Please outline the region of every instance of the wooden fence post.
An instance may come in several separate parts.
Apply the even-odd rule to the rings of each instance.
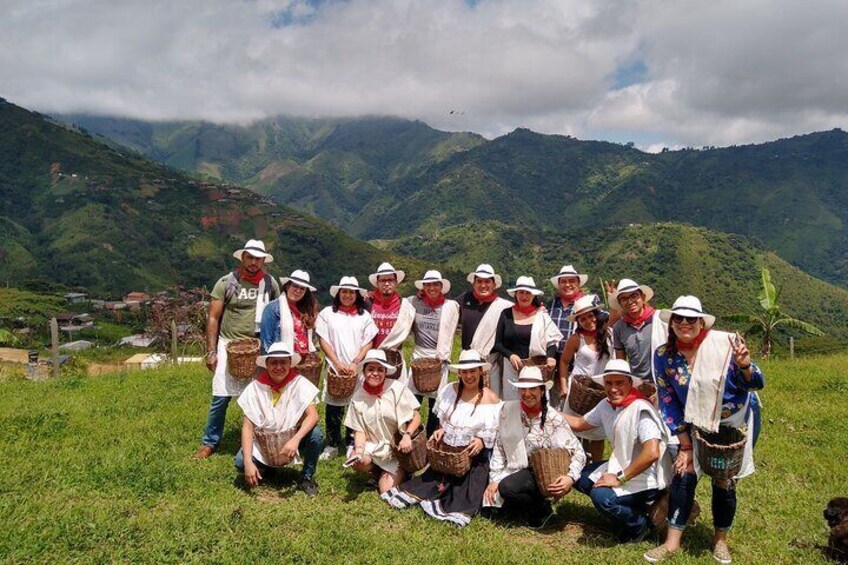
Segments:
[[[59,332],[57,319],[53,317],[50,322],[52,364],[53,370],[53,378],[58,379],[60,371],[59,352]]]
[[[794,349],[794,337],[790,336],[789,340],[790,352],[790,358],[793,359],[795,358]]]
[[[172,363],[177,365],[178,361],[177,354],[178,354],[177,345],[177,327],[176,320],[172,320],[171,325],[171,349]]]

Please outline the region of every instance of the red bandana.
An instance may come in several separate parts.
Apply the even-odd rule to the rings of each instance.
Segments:
[[[271,378],[269,373],[267,370],[263,371],[257,379],[257,381],[270,387],[273,391],[278,392],[294,379],[298,374],[295,368],[293,366],[283,380],[279,383],[275,383]]]
[[[522,307],[517,304],[511,308],[516,312],[518,312],[528,316],[535,313],[537,310],[539,308],[531,303],[526,307]]]
[[[607,400],[613,408],[625,408],[637,400],[648,400],[635,386],[633,386],[627,396],[619,403],[617,405],[608,399]]]
[[[428,306],[435,310],[436,309],[443,305],[446,299],[444,295],[441,292],[436,300],[431,300],[427,294],[424,294],[423,299]]]
[[[628,315],[624,315],[623,320],[629,325],[633,327],[638,330],[649,320],[656,310],[651,306],[645,305],[641,313],[637,318],[633,318]]]
[[[385,310],[392,310],[399,307],[401,298],[397,292],[396,292],[388,297],[383,296],[380,292],[375,292],[373,298],[373,302],[378,305]]]
[[[380,398],[384,392],[385,380],[383,380],[380,384],[376,386],[372,386],[368,384],[367,379],[363,384],[363,388],[368,394],[373,395]]]
[[[683,343],[678,340],[675,341],[675,348],[679,351],[691,351],[697,349],[707,336],[710,330],[706,329],[702,329],[698,336],[691,342],[687,344]]]
[[[290,300],[287,300],[289,307],[289,309],[292,315],[299,318],[301,314],[298,307],[297,303]]]
[[[565,299],[560,296],[560,300],[564,307],[570,306],[580,298],[584,296],[585,294],[583,290],[581,289],[576,293],[570,301],[566,302],[566,299]]]
[[[259,269],[255,275],[249,275],[240,265],[237,269],[238,274],[241,279],[246,281],[254,285],[254,286],[258,286],[260,282],[264,277],[265,273],[263,269]]]
[[[493,291],[488,297],[481,297],[475,289],[473,293],[474,298],[481,304],[485,304],[493,302],[497,298],[497,294]]]
[[[355,304],[349,306],[339,305],[338,311],[347,315],[354,316],[358,315],[358,310]]]
[[[524,401],[520,401],[520,407],[522,411],[527,417],[532,419],[538,417],[541,413],[542,408],[541,407],[541,403],[537,403],[535,407],[531,408],[525,405]]]

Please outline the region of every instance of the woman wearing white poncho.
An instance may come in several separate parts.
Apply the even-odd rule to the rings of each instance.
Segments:
[[[364,380],[362,385],[352,397],[344,424],[354,431],[354,443],[349,460],[354,468],[362,472],[370,472],[377,475],[379,490],[381,494],[402,482],[406,476],[392,452],[391,445],[396,433],[400,433],[402,438],[398,446],[401,451],[408,452],[412,449],[411,435],[420,425],[420,416],[417,411],[419,404],[409,389],[400,381],[385,378],[395,373],[397,368],[387,363],[385,352],[381,350],[370,350],[360,365]]]

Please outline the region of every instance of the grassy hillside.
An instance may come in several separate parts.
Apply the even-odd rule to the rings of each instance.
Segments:
[[[341,458],[318,464],[319,496],[311,500],[290,487],[295,469],[252,492],[244,490],[231,463],[238,443],[240,415],[235,407],[229,411],[221,453],[203,462],[190,461],[208,409],[209,374],[199,366],[94,377],[65,376],[56,381],[38,383],[15,379],[0,383],[0,434],[16,441],[2,443],[0,453],[11,471],[0,476],[0,554],[9,562],[254,562],[271,558],[288,562],[421,563],[517,563],[570,562],[639,563],[653,540],[634,545],[613,545],[610,533],[583,495],[572,493],[556,506],[557,519],[540,533],[521,526],[477,518],[463,531],[425,518],[418,509],[399,512],[391,509],[365,486],[365,478],[341,467]],[[829,499],[848,490],[840,459],[848,449],[848,434],[841,422],[841,406],[848,384],[843,369],[848,360],[844,355],[765,365],[764,427],[756,453],[757,473],[739,484],[739,508],[731,539],[735,562],[757,564],[826,563],[816,547],[826,543],[827,529],[820,513]],[[685,535],[685,550],[674,563],[710,563],[711,520],[708,481],[701,481],[698,492],[703,517]]]
[[[423,267],[411,259],[390,256],[335,229],[328,224],[276,204],[249,191],[190,179],[174,170],[132,155],[128,156],[80,132],[73,131],[4,101],[0,103],[0,209],[0,281],[14,286],[45,289],[81,288],[95,295],[118,296],[130,290],[157,289],[176,283],[188,286],[209,285],[235,263],[230,254],[249,238],[262,237],[277,258],[271,270],[279,276],[295,268],[308,268],[321,288],[326,289],[344,272],[363,276],[388,257],[409,270],[418,271]]]

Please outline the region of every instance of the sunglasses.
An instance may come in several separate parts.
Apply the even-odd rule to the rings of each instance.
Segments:
[[[683,323],[684,321],[690,325],[693,325],[698,322],[702,318],[698,317],[681,316],[679,315],[673,314],[670,319],[671,322],[678,324]]]
[[[642,297],[641,291],[637,291],[635,292],[618,296],[618,300],[620,303],[627,302],[632,302]]]

